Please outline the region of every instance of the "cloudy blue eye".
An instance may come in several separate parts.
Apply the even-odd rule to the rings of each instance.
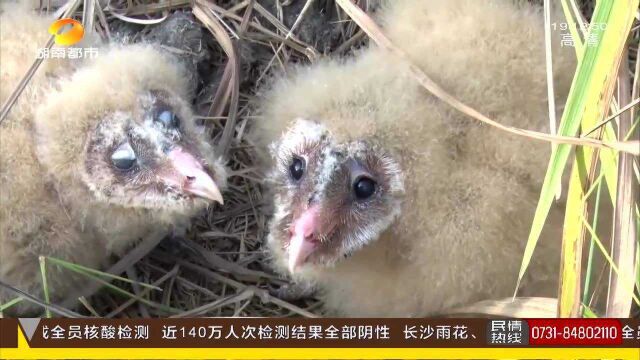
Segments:
[[[179,120],[178,118],[172,111],[168,110],[160,110],[155,118],[155,122],[156,121],[160,123],[165,127],[170,128],[174,128],[178,126],[179,124]]]
[[[133,149],[129,143],[125,143],[121,145],[112,153],[111,158],[112,164],[117,168],[121,170],[130,170],[135,165],[136,161],[136,155]]]

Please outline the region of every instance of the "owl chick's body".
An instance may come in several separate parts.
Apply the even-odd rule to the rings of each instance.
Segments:
[[[424,316],[469,303],[512,295],[550,151],[550,145],[514,136],[476,122],[429,94],[397,59],[373,45],[349,60],[326,60],[307,68],[298,68],[293,75],[277,82],[264,98],[261,107],[263,117],[254,131],[258,144],[271,147],[275,160],[270,162],[274,197],[274,213],[267,245],[272,254],[275,268],[299,283],[315,286],[328,311],[337,316]],[[541,11],[526,2],[458,0],[391,1],[380,11],[384,33],[410,56],[410,60],[455,97],[501,123],[525,129],[548,131],[543,18]],[[538,246],[521,295],[552,295],[556,288],[561,218],[551,210],[548,238]],[[554,45],[555,90],[560,98],[568,92],[574,67],[571,52]],[[304,167],[309,183],[295,171]],[[363,172],[372,180],[367,183],[358,180]],[[310,241],[294,240],[299,232]]]
[[[194,162],[197,174],[224,186],[226,172],[213,152],[196,131],[186,97],[188,86],[179,63],[150,45],[101,46],[84,42],[77,45],[98,47],[98,58],[92,59],[45,60],[0,128],[0,280],[41,298],[42,286],[38,257],[44,255],[98,269],[107,264],[110,255],[118,254],[152,231],[168,230],[172,225],[180,225],[206,205],[206,201],[184,197],[182,184],[161,183],[153,177],[161,172],[165,178],[179,178],[153,146],[161,141],[174,141],[170,149],[187,149],[171,153],[187,164]],[[0,102],[4,103],[49,37],[47,29],[54,19],[35,15],[19,5],[2,14],[0,37],[1,77]],[[70,290],[77,290],[87,282],[86,278],[50,265],[47,269],[47,280],[52,302],[60,301]],[[147,118],[147,109],[161,103],[171,111],[164,113],[161,118],[181,117],[180,129],[171,129],[172,137],[159,130],[159,125]],[[0,304],[17,296],[0,287]],[[20,314],[33,309],[23,302],[23,306],[12,307],[12,312]],[[199,157],[210,167],[211,177],[202,170]],[[215,184],[207,181],[208,190],[217,191]],[[212,200],[218,194],[204,194]],[[131,164],[137,167],[127,169],[122,166]]]

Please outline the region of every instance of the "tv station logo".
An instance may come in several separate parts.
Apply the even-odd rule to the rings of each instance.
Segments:
[[[98,57],[98,49],[94,47],[73,47],[72,45],[78,44],[84,37],[85,30],[81,22],[70,18],[63,18],[53,22],[48,29],[48,33],[54,37],[54,43],[58,46],[49,48],[38,48],[37,59],[78,59],[87,58],[92,59]]]
[[[84,35],[84,28],[82,24],[78,21],[70,18],[64,18],[56,21],[51,24],[48,30],[49,33],[54,36],[54,40],[56,44],[60,45],[67,46],[73,45],[81,41]],[[70,29],[64,33],[62,30],[66,25],[70,25]]]

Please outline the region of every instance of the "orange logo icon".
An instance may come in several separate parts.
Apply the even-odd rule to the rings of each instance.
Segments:
[[[54,35],[54,40],[56,44],[60,45],[69,46],[77,43],[82,39],[84,34],[84,30],[83,25],[79,22],[73,19],[68,18],[64,18],[56,21],[51,24],[48,30],[50,34]],[[65,32],[59,33],[62,28],[67,25],[71,25],[71,28]]]

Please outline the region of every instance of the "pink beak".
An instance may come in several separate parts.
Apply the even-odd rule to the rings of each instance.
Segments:
[[[310,255],[318,248],[319,243],[315,237],[317,228],[318,206],[312,206],[303,213],[292,225],[292,233],[289,244],[288,251],[288,267],[290,272],[293,273],[297,268],[305,263]]]
[[[168,184],[174,186],[189,194],[208,199],[223,204],[223,198],[219,189],[211,177],[204,169],[201,163],[192,155],[178,146],[169,152],[168,156],[172,164],[173,170],[161,178]]]

